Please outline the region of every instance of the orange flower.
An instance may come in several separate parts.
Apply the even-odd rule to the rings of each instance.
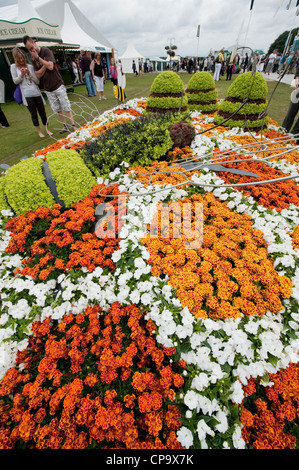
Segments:
[[[172,288],[176,289],[177,295],[183,306],[188,308],[197,318],[204,318],[208,316],[214,319],[236,318],[240,316],[242,312],[248,315],[262,315],[268,310],[274,313],[282,309],[281,299],[290,297],[293,287],[291,280],[284,276],[280,276],[274,268],[274,263],[268,256],[265,240],[261,231],[253,230],[251,217],[235,213],[228,208],[226,203],[220,202],[211,192],[203,195],[198,194],[178,202],[183,214],[183,204],[188,203],[191,207],[192,217],[194,218],[196,203],[201,203],[203,207],[203,230],[202,245],[198,248],[192,250],[186,245],[186,237],[172,238],[174,218],[169,217],[169,234],[167,238],[162,232],[162,220],[159,220],[159,214],[151,225],[151,229],[156,228],[158,238],[152,238],[150,232],[140,241],[146,246],[150,256],[148,263],[152,266],[152,275],[159,276],[164,274],[169,276],[169,283]]]

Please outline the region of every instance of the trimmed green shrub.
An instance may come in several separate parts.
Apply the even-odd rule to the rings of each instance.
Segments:
[[[180,97],[156,97],[150,96],[147,100],[147,107],[152,109],[155,108],[156,110],[161,109],[168,111],[169,110],[179,110],[179,109],[181,105],[182,109],[187,107],[188,103],[187,95],[183,95],[183,101],[180,95]]]
[[[268,90],[266,81],[260,72],[253,74],[250,72],[246,72],[236,78],[228,90],[226,99],[221,102],[219,109],[215,116],[214,120],[215,124],[222,124],[227,127],[238,127],[259,130],[262,126],[266,127],[270,118],[266,114],[267,106],[267,102],[266,98]],[[248,101],[244,105],[244,99],[248,99]],[[229,120],[223,123],[222,122],[229,118]]]
[[[86,166],[84,162],[77,152],[73,150],[62,149],[57,151],[52,152],[47,155],[47,162],[53,178],[56,184],[59,196],[63,200],[67,207],[69,207],[83,199],[88,195],[92,187],[96,184],[96,180],[90,171]]]
[[[188,107],[188,100],[184,91],[184,84],[178,74],[172,71],[164,71],[156,77],[152,84],[149,97],[147,100],[146,112],[151,113],[156,113],[175,112],[181,110],[182,111],[186,111]]]
[[[43,162],[41,159],[32,157],[21,161],[8,170],[5,176],[1,178],[0,193],[3,186],[3,197],[0,197],[0,205],[3,198],[7,201],[6,204],[18,215],[25,213],[31,210],[34,211],[41,207],[46,207],[51,208],[55,203],[55,199],[49,187],[46,182],[43,169]],[[62,149],[47,154],[47,163],[53,179],[56,185],[59,198],[65,203],[66,207],[70,207],[74,203],[78,202],[88,195],[93,186],[96,185],[96,180],[86,166],[77,152],[73,150]]]
[[[81,152],[83,158],[85,163],[94,175],[106,178],[113,169],[124,161],[132,166],[137,165],[150,165],[153,160],[158,160],[165,156],[169,150],[173,148],[173,142],[170,135],[169,128],[175,123],[187,119],[187,114],[175,113],[168,113],[164,114],[153,114],[145,115],[140,118],[118,125],[110,129],[95,140],[88,143]]]
[[[268,93],[268,89],[266,81],[261,73],[259,72],[252,74],[252,72],[246,72],[237,77],[234,81],[230,86],[228,90],[228,96],[230,97],[242,99],[246,98],[253,99],[265,99]]]
[[[5,179],[2,175],[2,177],[0,177],[0,211],[10,209],[10,208],[7,202],[4,190],[5,183]]]
[[[162,93],[166,94],[170,93],[172,94],[181,93],[184,89],[184,84],[178,74],[172,71],[164,71],[156,77],[152,84],[151,89],[151,93]]]
[[[54,205],[55,201],[45,181],[42,169],[42,160],[35,158],[30,158],[22,161],[11,167],[7,172],[4,178],[5,182],[4,188],[6,197],[9,205],[17,215],[33,210],[33,211],[37,210],[39,206],[46,207],[50,207]]]
[[[218,107],[217,98],[219,97],[215,88],[215,82],[213,78],[209,72],[203,71],[201,72],[196,72],[191,78],[188,83],[186,93],[188,100],[188,106],[191,111],[199,111],[205,113],[211,113],[217,111]]]

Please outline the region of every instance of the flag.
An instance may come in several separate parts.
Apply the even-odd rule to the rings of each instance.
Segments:
[[[250,10],[252,10],[254,2],[254,0],[251,0],[251,3]]]
[[[197,37],[201,36],[200,35],[200,25],[198,25],[197,32]]]
[[[122,102],[126,99],[126,96],[124,91],[122,87],[114,85],[116,86],[113,87],[114,94],[117,99]]]

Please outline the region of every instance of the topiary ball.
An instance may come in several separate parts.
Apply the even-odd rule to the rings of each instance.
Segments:
[[[214,118],[215,124],[221,124],[227,127],[236,127],[247,128],[255,130],[259,130],[267,125],[269,118],[266,113],[268,103],[266,99],[268,91],[267,82],[259,71],[254,74],[247,72],[239,76],[231,85],[228,90],[226,99],[221,102],[220,107]],[[248,99],[245,105],[243,99]],[[230,117],[229,121],[221,123]],[[238,109],[244,104],[240,110]]]
[[[146,112],[154,113],[177,112],[181,109],[181,111],[186,111],[188,108],[188,100],[184,90],[184,84],[178,74],[172,71],[165,71],[158,75],[155,79],[151,87],[149,99],[147,99]]]
[[[34,157],[23,160],[13,166],[7,171],[6,175],[1,177],[0,192],[0,211],[4,209],[12,209],[16,215],[24,214],[30,210],[35,211],[40,207],[45,207],[49,208],[53,207],[55,203],[59,203],[63,207],[69,207],[83,199],[87,196],[94,185],[96,185],[96,180],[79,155],[76,151],[69,149],[61,149],[47,154],[45,161]]]
[[[217,92],[215,88],[215,82],[213,78],[209,72],[204,71],[200,72],[196,72],[189,81],[186,93],[188,100],[188,106],[191,111],[199,111],[203,113],[212,113],[218,110],[218,104],[217,100],[218,96]]]

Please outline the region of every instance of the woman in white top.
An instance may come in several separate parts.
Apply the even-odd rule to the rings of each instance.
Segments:
[[[122,88],[123,89],[125,89],[126,85],[126,77],[124,73],[123,72],[122,64],[120,59],[119,58],[117,65],[117,76],[118,86]]]
[[[49,131],[45,107],[45,102],[38,86],[39,80],[36,76],[33,66],[27,63],[23,52],[18,48],[13,48],[13,56],[15,63],[11,65],[10,69],[13,80],[15,84],[20,86],[23,103],[28,109],[31,115],[33,124],[36,128],[38,133],[41,138],[44,136],[40,129],[38,115],[39,114],[49,136],[54,135]]]

